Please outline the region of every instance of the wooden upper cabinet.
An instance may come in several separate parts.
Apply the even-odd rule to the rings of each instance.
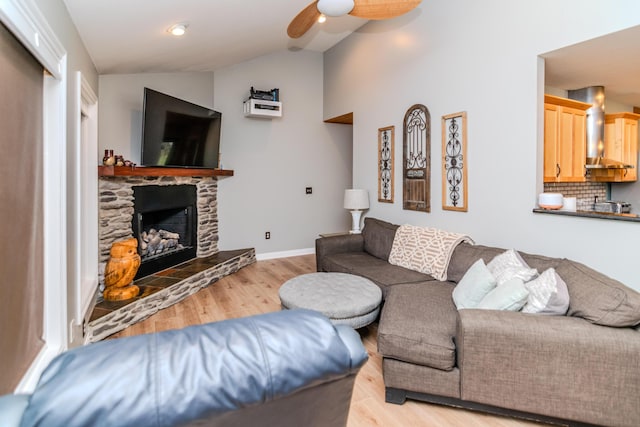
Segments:
[[[617,171],[615,182],[630,182],[637,181],[638,153],[638,120],[640,120],[640,114],[628,113],[605,114],[605,126],[604,149],[605,157],[609,159],[616,160],[634,167]]]
[[[586,154],[586,112],[591,106],[590,104],[549,95],[545,95],[544,116],[544,182],[586,182],[585,172]]]

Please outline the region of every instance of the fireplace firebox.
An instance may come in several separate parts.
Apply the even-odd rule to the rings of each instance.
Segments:
[[[171,267],[196,257],[197,247],[197,196],[196,185],[172,185],[168,186],[150,185],[133,187],[134,199],[134,213],[132,221],[132,229],[134,237],[138,239],[138,252],[141,257],[141,265],[136,275],[137,279]]]

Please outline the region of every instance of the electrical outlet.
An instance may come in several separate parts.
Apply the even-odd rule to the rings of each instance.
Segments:
[[[306,190],[306,194],[312,194],[312,187],[306,187],[305,192]]]
[[[265,232],[265,239],[270,239],[271,236],[269,231]]]

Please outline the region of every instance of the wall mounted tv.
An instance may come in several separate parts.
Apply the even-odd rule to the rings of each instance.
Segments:
[[[144,88],[143,127],[142,138],[142,165],[149,166],[183,167],[196,168],[217,168],[220,144],[221,122],[221,113],[162,93],[148,88]]]

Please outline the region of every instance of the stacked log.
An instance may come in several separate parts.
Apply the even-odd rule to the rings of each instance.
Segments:
[[[142,257],[146,257],[158,255],[170,251],[183,248],[183,245],[179,243],[180,235],[176,233],[165,230],[157,230],[152,228],[148,231],[143,231],[140,235],[140,250]]]

